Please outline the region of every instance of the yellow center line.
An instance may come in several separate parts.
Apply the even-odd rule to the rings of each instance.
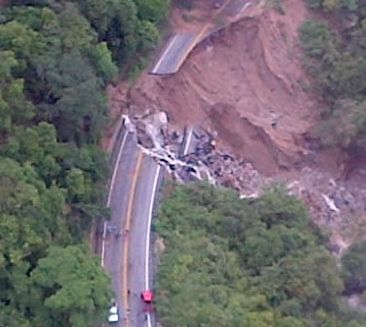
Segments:
[[[137,181],[141,167],[143,157],[143,153],[141,151],[138,156],[137,161],[134,172],[128,203],[126,219],[124,229],[125,233],[124,234],[124,241],[123,256],[122,265],[123,263],[122,272],[122,293],[123,307],[125,314],[125,326],[128,327],[130,326],[129,312],[128,293],[128,269],[129,237],[129,232],[131,224],[132,218],[132,214],[133,202],[135,195]]]

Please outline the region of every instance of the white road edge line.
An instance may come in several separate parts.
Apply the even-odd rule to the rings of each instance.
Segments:
[[[151,225],[155,196],[157,189],[157,185],[161,167],[158,164],[157,169],[154,178],[152,195],[151,196],[149,209],[148,218],[147,231],[146,238],[145,259],[145,289],[148,290],[149,288],[149,263],[150,245]],[[147,327],[151,327],[151,319],[150,314],[147,314]]]
[[[160,67],[160,66],[166,55],[172,46],[173,46],[174,42],[178,36],[179,35],[175,35],[171,40],[169,44],[161,56],[159,60],[156,64],[152,71],[152,73],[156,73]]]
[[[249,2],[245,4],[241,9],[237,15],[238,16],[239,15],[246,9],[251,5],[251,2]]]
[[[117,173],[123,149],[126,142],[127,136],[130,133],[127,131],[124,136],[122,140],[121,144],[117,158],[114,168],[111,181],[109,192],[107,200],[107,207],[110,207],[111,197],[114,186]]]
[[[148,218],[148,222],[147,227],[148,227],[146,236],[145,259],[145,288],[149,290],[149,261],[150,243],[151,225],[153,209],[155,196],[157,188],[158,177],[159,177],[161,167],[158,164],[157,169],[154,178],[152,194],[151,196],[149,209]]]
[[[107,201],[107,205],[108,209],[110,207],[111,197],[114,186],[115,180],[117,173],[121,157],[122,151],[126,142],[127,136],[129,133],[128,129],[125,133],[123,138],[121,144],[117,158],[114,168],[113,172],[110,186]],[[104,267],[105,247],[105,243],[107,227],[107,221],[105,221],[103,227],[102,245],[101,256],[101,263],[102,267]]]
[[[101,258],[101,265],[104,269],[104,265],[105,249],[105,242],[107,226],[107,222],[105,220],[103,227],[102,245]]]
[[[193,129],[191,128],[189,128],[187,140],[183,151],[183,156],[185,156],[187,154],[191,140],[193,132]]]

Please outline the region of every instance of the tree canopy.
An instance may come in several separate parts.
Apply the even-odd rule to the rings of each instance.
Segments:
[[[308,0],[309,7],[325,12],[330,19],[328,24],[326,20],[320,21],[311,20],[304,23],[300,30],[300,37],[305,53],[305,66],[316,78],[316,88],[323,97],[327,105],[327,110],[322,112],[324,120],[320,125],[316,134],[320,138],[324,145],[337,146],[354,153],[366,150],[366,108],[365,104],[366,90],[364,79],[366,71],[366,2],[357,0]]]
[[[217,190],[204,185],[177,186],[164,203],[156,223],[157,232],[164,239],[165,249],[160,258],[157,285],[157,310],[164,326],[194,326],[287,327],[327,326],[338,327],[365,326],[366,318],[356,312],[348,312],[341,299],[341,294],[344,289],[340,273],[335,261],[325,248],[327,238],[313,225],[302,203],[293,197],[287,196],[281,188],[270,189],[264,196],[255,200],[241,200],[235,192],[223,189]]]
[[[159,38],[157,26],[167,13],[169,1],[97,0],[70,1],[58,0],[9,0],[0,7],[0,264],[0,326],[28,327],[32,326],[83,327],[92,325],[104,319],[111,295],[109,279],[84,243],[92,225],[102,218],[108,218],[108,211],[104,206],[106,177],[108,173],[105,154],[97,147],[107,119],[107,103],[104,89],[116,76],[119,71],[124,71],[136,64],[135,59],[145,57]]]
[[[351,246],[351,247],[342,259],[343,267],[343,275],[345,280],[346,292],[349,293],[361,293],[366,290],[366,241],[362,241]]]

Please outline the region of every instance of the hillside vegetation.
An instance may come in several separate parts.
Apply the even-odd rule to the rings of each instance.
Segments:
[[[317,133],[324,145],[329,145],[344,148],[351,154],[356,155],[362,153],[366,148],[366,86],[364,82],[364,78],[366,71],[366,2],[361,0],[307,0],[310,7],[322,14],[325,19],[308,21],[301,27],[300,34],[306,56],[305,61],[306,68],[316,77],[316,88],[325,101],[325,107],[322,113],[325,121],[320,126]]]
[[[296,198],[285,195],[281,188],[270,190],[258,200],[241,200],[235,192],[223,189],[215,189],[201,184],[175,188],[162,207],[157,223],[157,231],[164,240],[166,248],[162,255],[158,273],[157,296],[158,312],[164,326],[194,327],[198,326],[233,327],[306,327],[310,326],[355,327],[365,326],[366,318],[359,313],[348,311],[340,296],[344,290],[341,274],[335,260],[326,249],[327,239],[312,223],[304,206]],[[345,257],[347,262],[356,257],[353,268],[358,261],[358,266],[364,267],[364,261],[360,260],[362,249]],[[358,277],[351,274],[352,267],[348,262],[345,272],[347,283]],[[363,288],[366,279],[362,277]]]
[[[86,327],[105,319],[106,308],[112,296],[110,281],[99,265],[99,259],[92,257],[84,241],[93,222],[109,216],[103,203],[107,172],[105,156],[97,146],[107,118],[107,107],[104,88],[115,77],[120,67],[123,72],[140,62],[157,41],[159,35],[155,24],[165,17],[169,3],[165,0],[83,0],[78,1],[28,0],[12,0],[0,9],[0,326],[17,327],[60,327],[65,326]]]

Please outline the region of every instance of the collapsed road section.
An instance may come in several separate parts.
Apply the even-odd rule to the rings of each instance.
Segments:
[[[161,54],[158,59],[153,68],[150,72],[150,74],[160,75],[164,75],[173,74],[177,72],[183,63],[185,59],[194,46],[196,41],[196,35],[192,34],[185,34],[181,34],[175,35],[169,39]]]
[[[167,124],[166,114],[159,112],[145,115],[143,119],[138,120],[137,134],[140,145],[144,152],[165,168],[178,183],[183,183],[202,180],[214,185],[218,185],[234,189],[244,198],[257,198],[269,187],[280,185],[290,194],[297,196],[306,204],[315,223],[330,232],[330,250],[336,255],[341,255],[352,241],[349,236],[358,238],[363,231],[356,227],[365,216],[366,190],[360,190],[358,186],[335,178],[331,173],[312,163],[304,161],[302,166],[297,168],[302,171],[299,175],[288,172],[271,176],[265,176],[257,170],[251,161],[241,158],[231,150],[218,143],[219,139],[216,132],[201,127],[187,128],[183,131],[179,128]]]
[[[150,71],[150,74],[157,75],[169,75],[178,72],[185,60],[196,45],[213,33],[241,19],[244,12],[252,3],[247,0],[226,0],[224,3],[219,5],[212,18],[212,21],[204,25],[194,33],[178,33],[170,38],[160,54],[153,67]]]

